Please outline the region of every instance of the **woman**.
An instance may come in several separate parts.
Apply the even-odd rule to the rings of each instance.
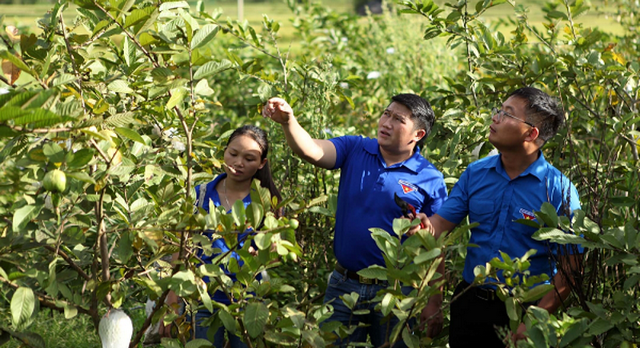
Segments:
[[[246,208],[251,202],[251,187],[253,179],[258,179],[261,186],[268,189],[272,197],[276,196],[279,202],[283,200],[273,181],[267,157],[269,147],[266,133],[258,127],[247,125],[235,130],[229,138],[224,153],[224,172],[207,184],[196,186],[196,205],[208,212],[211,201],[215,207],[222,206],[229,213],[237,200],[241,200]],[[231,256],[238,260],[239,265],[243,265],[239,254],[229,248],[241,249],[247,236],[252,230],[248,230],[238,235],[238,245],[227,245],[223,238],[215,239],[212,243],[212,248],[219,249],[220,253],[208,256],[201,252],[199,256],[204,263],[210,263],[221,253],[230,252]],[[196,316],[195,338],[207,339],[208,327],[198,325],[212,315],[207,309],[199,311]],[[225,328],[221,327],[216,333],[213,342],[216,348],[224,347]],[[225,292],[217,291],[212,295],[212,300],[228,305],[231,301]],[[233,334],[228,334],[230,348],[242,348],[246,347],[239,337]],[[235,275],[222,266],[226,274],[235,282]],[[178,301],[174,294],[174,299],[169,299],[167,303]],[[208,283],[210,278],[204,276],[203,280]],[[213,231],[207,235],[212,236]]]

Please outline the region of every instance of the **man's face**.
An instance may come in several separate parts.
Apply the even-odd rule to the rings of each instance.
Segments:
[[[523,146],[525,139],[532,127],[521,121],[526,120],[525,107],[526,109],[527,101],[521,98],[512,96],[507,99],[502,105],[501,111],[513,117],[505,115],[501,116],[497,114],[492,115],[492,124],[490,125],[489,140],[498,150],[502,151],[512,149]]]
[[[409,108],[397,102],[392,102],[383,113],[379,120],[378,127],[378,134],[377,138],[380,147],[389,152],[395,153],[400,152],[412,151],[416,142],[424,136],[424,130],[416,130],[414,121],[411,116],[411,112]]]

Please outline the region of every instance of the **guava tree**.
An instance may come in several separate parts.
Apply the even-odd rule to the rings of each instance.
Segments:
[[[256,187],[252,203],[247,209],[236,203],[231,216],[213,208],[211,214],[194,214],[194,184],[209,180],[219,171],[221,154],[230,129],[247,119],[221,117],[219,96],[225,87],[215,85],[215,78],[230,69],[251,76],[259,72],[250,53],[217,48],[220,43],[245,46],[261,55],[268,53],[264,43],[275,36],[279,25],[265,17],[263,34],[244,23],[219,22],[219,13],[207,13],[200,2],[193,12],[186,2],[112,1],[82,1],[75,3],[77,16],[70,24],[64,12],[72,3],[60,0],[39,22],[42,32],[38,36],[7,25],[0,46],[4,75],[0,78],[9,92],[0,96],[0,159],[3,182],[1,190],[0,277],[4,303],[10,303],[10,310],[1,314],[12,322],[0,327],[1,342],[12,337],[34,347],[44,346],[43,339],[28,330],[41,307],[63,312],[68,319],[78,315],[90,315],[96,327],[104,311],[151,299],[156,301],[155,309],[135,334],[131,345],[136,346],[149,324],[165,316],[166,323],[176,322],[182,339],[189,333],[185,318],[163,304],[170,289],[185,300],[188,310],[200,306],[216,312],[214,325],[223,325],[232,332],[237,331],[251,345],[263,346],[265,341],[288,342],[321,340],[318,325],[305,326],[306,313],[267,299],[274,293],[292,291],[292,287],[279,281],[257,282],[255,275],[301,253],[294,234],[298,221],[285,217],[276,218],[270,211],[277,208],[265,190]],[[248,226],[262,226],[254,239],[259,251],[256,258],[243,249],[238,251],[246,261],[241,268],[229,255],[221,255],[216,262],[227,263],[240,281],[232,283],[216,264],[198,266],[197,252],[212,253],[211,243],[201,232],[212,229],[232,247],[238,244],[237,235]],[[226,307],[210,300],[208,293],[220,289],[238,301]],[[321,306],[309,314],[311,323],[323,319]],[[274,322],[284,318],[296,318],[276,329]],[[277,53],[270,55],[282,67],[286,59]],[[269,97],[269,89],[262,89],[256,101]],[[201,277],[215,279],[207,288]],[[303,210],[306,205],[298,204],[291,215]],[[234,39],[218,39],[222,31]],[[274,86],[281,82],[275,77],[269,78]],[[176,262],[165,261],[175,253]]]
[[[520,86],[533,85],[547,90],[561,100],[567,119],[567,125],[564,131],[544,146],[545,157],[572,179],[580,192],[583,211],[575,214],[572,221],[564,220],[543,207],[537,214],[540,229],[533,238],[553,241],[565,245],[581,245],[585,248],[583,267],[572,285],[574,296],[555,317],[543,311],[532,309],[525,317],[530,339],[517,346],[581,346],[587,344],[598,347],[628,346],[639,343],[638,322],[640,315],[637,299],[640,289],[640,238],[638,220],[639,208],[638,191],[640,187],[638,113],[640,66],[637,58],[640,47],[636,36],[638,3],[624,0],[612,2],[606,7],[579,0],[574,1],[562,0],[546,1],[542,6],[544,17],[541,26],[530,23],[528,5],[509,1],[461,1],[443,6],[427,1],[402,1],[403,12],[418,15],[425,20],[425,39],[446,38],[448,46],[459,48],[466,65],[464,70],[443,89],[438,105],[445,110],[453,139],[448,142],[450,152],[446,163],[467,165],[470,142],[463,137],[473,138],[474,134],[455,135],[456,127],[464,127],[471,131],[477,120],[488,123],[491,107],[499,105],[508,92]],[[593,10],[601,11],[616,19],[624,30],[618,36],[576,22],[580,16]],[[515,17],[487,23],[480,18],[488,9],[499,4],[513,7]],[[491,263],[512,272],[516,263]],[[514,310],[509,312],[510,318],[517,321],[524,313]],[[505,23],[511,29],[511,36],[503,35]],[[557,229],[574,232],[569,237]]]

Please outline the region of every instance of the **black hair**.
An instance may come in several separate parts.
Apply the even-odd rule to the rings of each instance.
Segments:
[[[410,110],[412,114],[411,116],[415,124],[414,129],[425,129],[425,135],[414,145],[421,147],[430,133],[435,120],[435,114],[429,102],[423,98],[415,94],[405,93],[407,94],[400,94],[396,95],[391,98],[392,102],[396,102],[405,106]]]
[[[539,137],[544,143],[552,138],[565,121],[563,109],[557,100],[546,93],[534,87],[523,87],[512,92],[508,97],[517,97],[526,101],[525,114],[527,121],[535,125],[539,130]]]
[[[227,142],[227,146],[236,138],[243,135],[252,138],[257,143],[261,150],[261,161],[265,160],[267,157],[269,149],[269,145],[266,132],[260,128],[252,125],[246,125],[236,129],[230,136]],[[253,178],[259,180],[261,186],[268,189],[272,197],[277,197],[279,203],[283,201],[282,197],[273,180],[268,159],[264,166],[254,174]]]

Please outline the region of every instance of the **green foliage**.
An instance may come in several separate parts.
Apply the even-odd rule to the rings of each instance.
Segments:
[[[320,303],[334,261],[330,246],[339,174],[310,166],[291,154],[279,129],[269,132],[271,168],[285,199],[276,205],[266,190],[255,186],[250,207],[235,204],[231,215],[212,208],[209,214],[193,214],[194,185],[211,180],[219,171],[225,142],[232,129],[247,122],[267,128],[274,126],[258,118],[260,103],[277,94],[290,101],[302,125],[315,137],[324,138],[346,134],[373,135],[378,115],[394,93],[413,91],[431,100],[438,117],[424,153],[444,174],[451,185],[470,162],[490,152],[485,136],[492,107],[500,104],[508,92],[520,86],[535,85],[560,98],[567,115],[567,127],[543,147],[545,156],[572,179],[581,194],[583,208],[570,219],[543,205],[535,217],[545,223],[534,236],[572,248],[578,243],[584,247],[582,274],[576,276],[572,288],[574,295],[558,313],[550,314],[533,307],[525,312],[518,305],[535,300],[552,290],[527,274],[527,255],[506,255],[476,270],[479,280],[496,272],[509,273],[501,287],[514,326],[523,317],[530,337],[519,346],[622,346],[638,343],[639,240],[638,101],[639,44],[631,28],[638,27],[637,2],[623,0],[611,2],[612,16],[619,18],[629,35],[613,36],[573,21],[591,9],[587,2],[549,1],[543,6],[544,26],[532,26],[525,6],[505,1],[457,2],[403,1],[381,15],[360,20],[308,2],[287,2],[295,16],[292,22],[302,44],[292,52],[281,43],[281,24],[265,15],[259,27],[222,18],[221,13],[180,2],[76,0],[77,17],[71,21],[61,14],[72,2],[60,1],[39,21],[41,34],[22,33],[15,39],[3,30],[0,54],[3,60],[2,84],[10,93],[0,95],[0,255],[0,343],[29,341],[41,347],[42,306],[71,320],[96,327],[107,307],[132,308],[150,298],[159,303],[150,319],[135,318],[138,342],[147,325],[162,319],[176,324],[183,339],[190,329],[186,316],[199,307],[217,311],[208,324],[235,332],[254,346],[324,346],[355,328],[322,323],[331,315],[331,307]],[[432,341],[405,326],[438,290],[436,266],[445,255],[445,304],[459,278],[470,226],[466,224],[437,240],[423,231],[398,243],[412,222],[397,219],[392,231],[372,230],[372,236],[384,254],[386,264],[359,271],[362,276],[389,281],[390,287],[378,293],[379,311],[402,319],[392,332],[393,341],[403,340],[411,347],[445,344],[446,333]],[[215,253],[204,231],[215,231],[212,238],[223,238],[242,257],[243,265],[223,253],[211,265],[199,265],[198,253]],[[67,186],[60,192],[47,192],[41,182],[54,170],[64,171]],[[491,23],[483,22],[482,14],[497,5],[513,8],[513,16]],[[170,289],[182,296],[188,311],[176,316],[163,302]],[[239,248],[238,233],[248,226],[261,226],[244,248]],[[228,306],[213,302],[208,294],[220,289],[235,301]],[[238,275],[235,284],[220,270],[223,263]],[[163,347],[180,347],[179,339],[164,339]],[[271,280],[255,280],[261,271],[268,270]],[[343,300],[354,305],[359,298],[348,293]],[[416,290],[406,295],[399,289],[410,284]],[[256,257],[247,250],[252,243],[258,248]],[[162,260],[178,252],[178,262]],[[284,216],[273,214],[284,207]]]

